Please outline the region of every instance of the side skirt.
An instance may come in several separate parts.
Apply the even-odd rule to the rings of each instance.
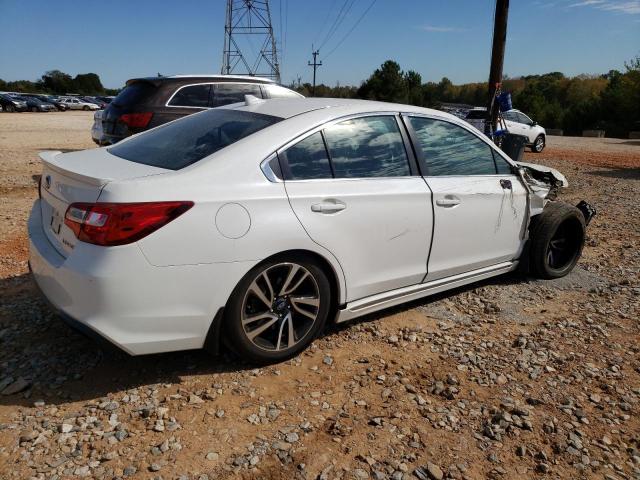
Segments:
[[[342,323],[370,313],[428,296],[515,270],[519,264],[516,260],[511,262],[505,262],[492,266],[425,283],[402,288],[374,295],[348,303],[345,307],[338,311],[336,323]]]

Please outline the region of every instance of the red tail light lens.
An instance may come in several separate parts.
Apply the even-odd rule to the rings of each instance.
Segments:
[[[65,223],[80,241],[103,246],[111,246],[128,244],[136,241],[150,234],[180,216],[192,207],[195,203],[188,201],[171,201],[167,202],[121,203],[74,203],[69,206],[65,214]]]
[[[132,128],[146,128],[151,120],[153,113],[151,112],[144,112],[142,113],[132,113],[124,114],[120,116],[120,120],[127,125]]]

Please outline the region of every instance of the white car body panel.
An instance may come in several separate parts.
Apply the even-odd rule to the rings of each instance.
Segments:
[[[457,177],[425,177],[433,192],[435,219],[436,226],[429,261],[428,281],[436,280],[504,262],[517,259],[525,240],[523,230],[526,225],[526,198],[528,193],[515,175],[493,175],[489,176]],[[511,190],[502,188],[500,180],[510,180],[512,185]]]
[[[525,235],[530,211],[526,201],[529,190],[521,176],[496,176],[461,179],[410,177],[314,181],[280,181],[267,178],[260,165],[293,140],[327,123],[348,116],[373,112],[412,113],[444,119],[467,128],[465,122],[443,112],[387,103],[318,98],[314,99],[276,99],[222,107],[284,117],[282,121],[242,139],[185,168],[175,171],[139,164],[111,155],[108,148],[69,153],[47,152],[41,155],[44,165],[43,177],[50,176],[48,189],[43,187],[41,200],[36,201],[29,220],[30,264],[36,283],[57,309],[134,355],[202,347],[215,316],[226,305],[233,290],[246,273],[264,259],[289,250],[304,250],[326,261],[335,277],[340,321],[408,300],[514,269]],[[144,202],[178,200],[196,203],[188,212],[137,242],[110,248],[78,241],[63,222],[58,232],[52,231],[55,210],[62,215],[71,202]],[[342,200],[348,208],[334,214],[312,212],[311,206],[328,199]],[[449,211],[431,205],[430,184],[435,202],[453,191],[463,202]],[[503,191],[498,181],[506,178],[512,181],[512,194]],[[124,139],[120,146],[146,133]]]
[[[347,302],[385,291],[391,290],[421,282],[426,273],[427,259],[432,229],[431,194],[423,179],[419,177],[398,178],[342,179],[286,182],[286,187],[293,210],[311,238],[334,254],[344,270],[347,284]],[[311,210],[313,206],[333,203],[344,205],[344,210],[324,213]],[[366,248],[362,243],[366,238]]]

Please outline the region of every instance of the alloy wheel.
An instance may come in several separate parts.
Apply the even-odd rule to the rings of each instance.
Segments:
[[[539,153],[540,152],[543,150],[544,146],[544,141],[543,137],[539,136],[536,140],[534,146],[535,151]]]
[[[244,296],[241,312],[241,320],[242,328],[248,340],[259,349],[275,352],[287,350],[302,341],[312,329],[318,318],[321,300],[318,282],[307,268],[296,263],[284,262],[263,269],[251,282]]]
[[[578,252],[580,241],[577,231],[570,222],[564,222],[558,228],[549,242],[547,249],[546,258],[549,267],[556,270],[561,270],[571,263],[574,259]]]

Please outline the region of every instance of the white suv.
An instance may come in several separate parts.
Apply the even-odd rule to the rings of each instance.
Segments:
[[[533,152],[540,153],[544,149],[546,142],[546,132],[544,128],[539,125],[529,117],[518,110],[512,109],[502,114],[506,124],[507,130],[511,133],[524,136],[528,139],[527,144]],[[465,120],[470,124],[482,132],[484,132],[484,126],[487,113],[487,109],[478,107],[468,111]]]
[[[510,133],[526,136],[528,139],[528,144],[533,152],[540,153],[544,149],[546,142],[546,130],[525,114],[515,109],[514,109],[501,114],[505,120],[507,128]]]

